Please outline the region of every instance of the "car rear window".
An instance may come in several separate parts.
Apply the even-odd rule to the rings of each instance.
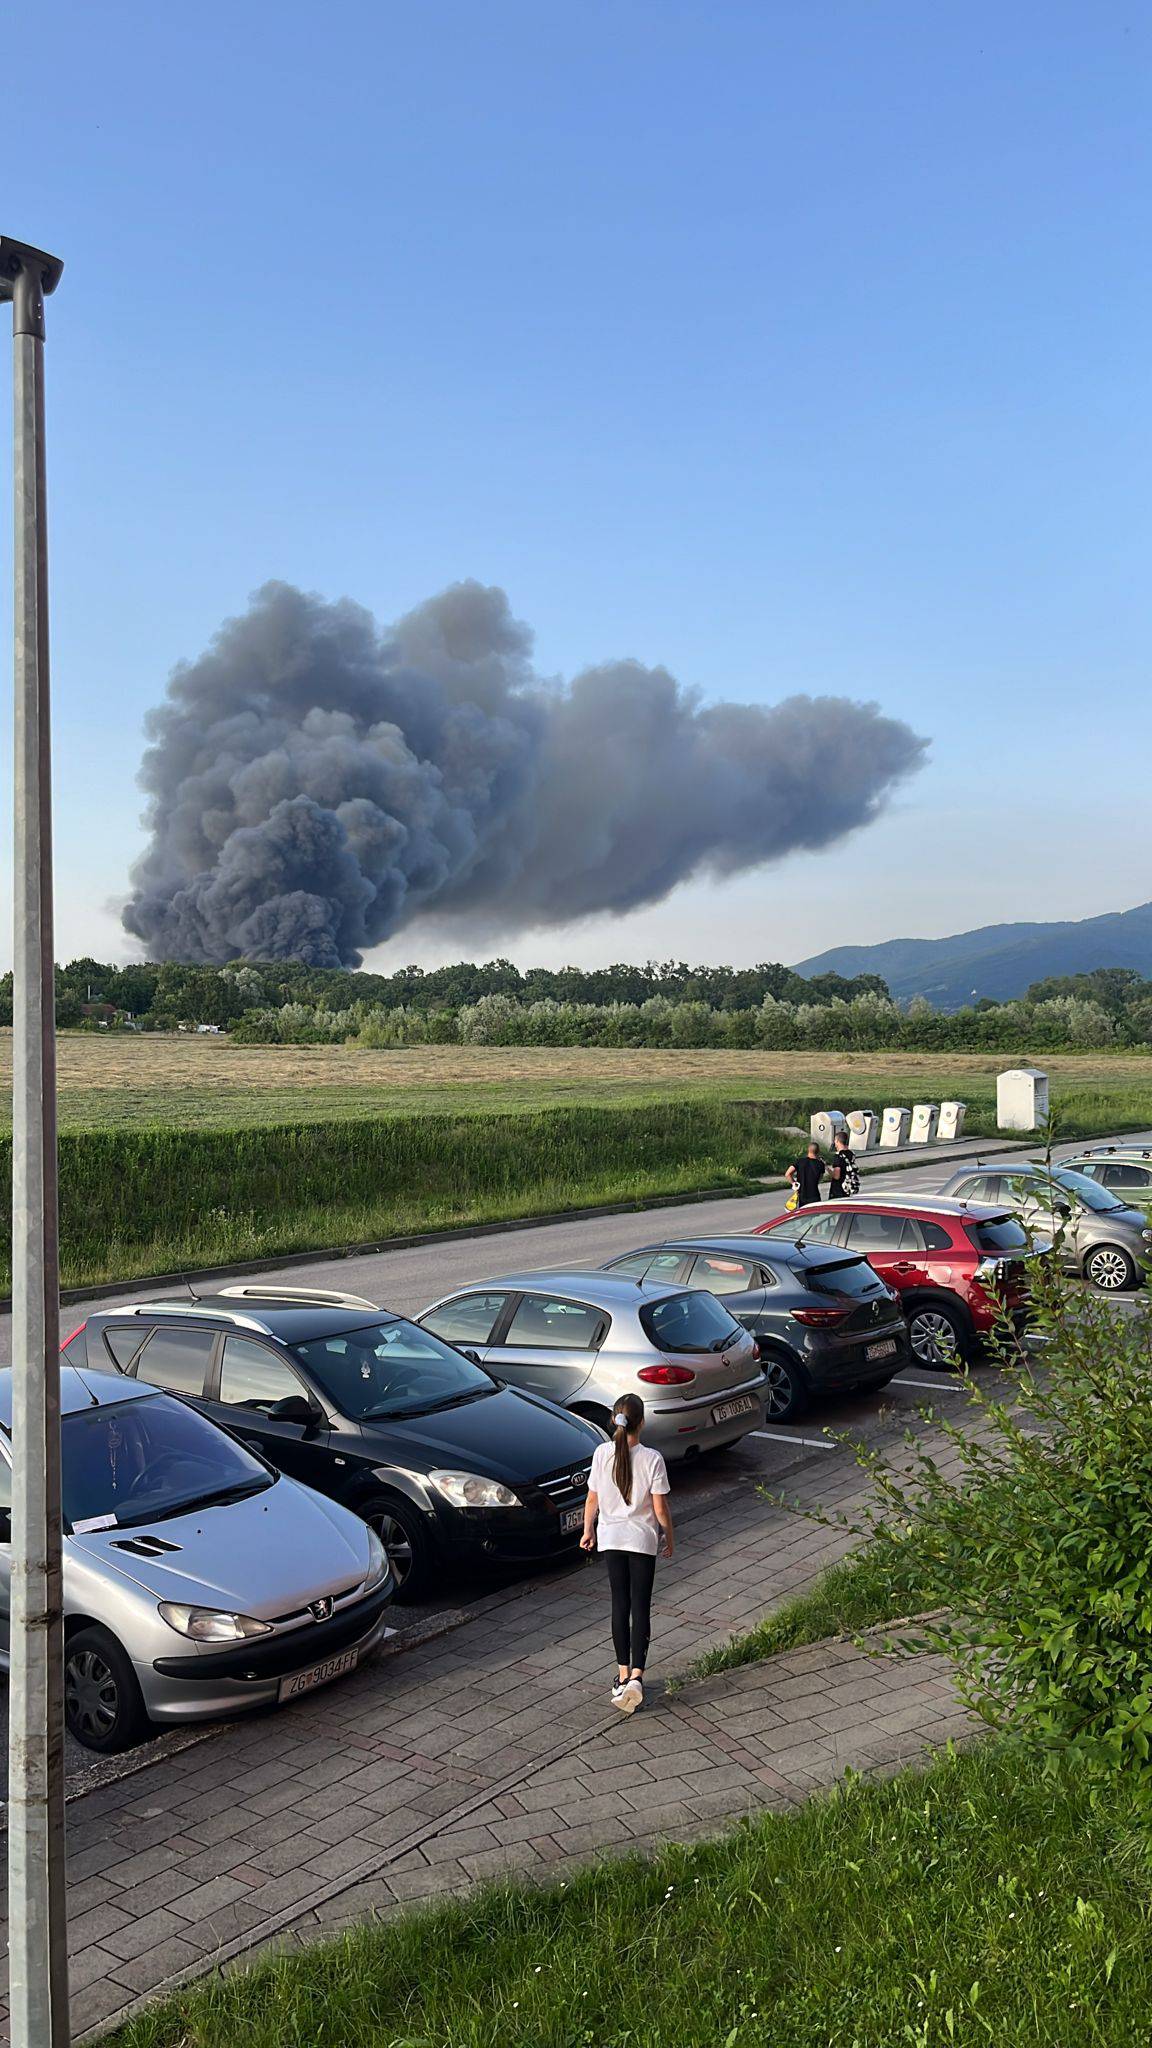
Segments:
[[[104,1342],[116,1366],[122,1371],[126,1371],[133,1357],[149,1333],[148,1326],[141,1327],[139,1323],[128,1326],[107,1326],[103,1332]]]
[[[715,1296],[708,1292],[701,1291],[674,1295],[640,1309],[640,1323],[655,1347],[667,1352],[705,1352],[720,1349],[741,1334],[741,1327]]]
[[[879,1291],[882,1285],[874,1269],[862,1257],[836,1262],[826,1262],[797,1269],[809,1286],[819,1293],[864,1297],[872,1295]]]
[[[967,1233],[975,1248],[985,1253],[1024,1251],[1029,1247],[1028,1233],[1015,1217],[1005,1216],[978,1221],[970,1221],[967,1226]]]

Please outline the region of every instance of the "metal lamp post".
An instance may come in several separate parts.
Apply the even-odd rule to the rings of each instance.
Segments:
[[[69,2033],[65,1904],[57,1163],[44,402],[44,300],[60,280],[61,261],[21,242],[0,236],[0,297],[13,305],[15,526],[14,617],[15,658],[13,1096],[13,1469],[9,1817],[10,2004],[12,2048],[67,2048]]]

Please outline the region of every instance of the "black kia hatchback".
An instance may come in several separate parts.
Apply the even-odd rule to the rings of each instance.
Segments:
[[[707,1291],[722,1297],[727,1310],[753,1334],[768,1377],[765,1421],[780,1424],[796,1418],[814,1397],[880,1388],[911,1360],[910,1342],[899,1301],[864,1258],[820,1245],[769,1239],[754,1235],[665,1241],[608,1261],[607,1270]]]
[[[440,1590],[454,1568],[477,1564],[526,1565],[564,1555],[579,1543],[591,1456],[602,1435],[591,1425],[533,1394],[506,1387],[463,1353],[408,1321],[353,1296],[247,1285],[186,1301],[160,1300],[92,1314],[64,1347],[66,1362],[118,1370],[185,1397],[292,1477],[360,1513],[378,1532],[387,1550],[399,1598],[420,1599]]]

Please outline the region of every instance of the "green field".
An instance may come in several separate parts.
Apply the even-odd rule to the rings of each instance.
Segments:
[[[246,1975],[206,1980],[139,2018],[113,2038],[123,2048],[409,2048],[901,2048],[1129,2048],[1148,2041],[1152,1983],[1149,1847],[1115,1794],[1076,1781],[1044,1778],[1028,1752],[990,1744],[878,1786],[851,1780],[792,1815],[763,1817],[714,1843],[604,1864],[578,1874],[564,1887],[507,1886],[358,1930],[341,1940],[263,1963]],[[605,1849],[614,1847],[611,1820],[603,1825]]]
[[[62,1284],[73,1287],[367,1242],[391,1236],[713,1188],[743,1188],[756,1176],[780,1170],[794,1147],[784,1128],[805,1125],[811,1110],[958,1096],[969,1103],[969,1131],[993,1132],[995,1060],[984,1056],[840,1055],[432,1047],[393,1053],[344,1048],[234,1047],[225,1038],[63,1034],[60,1043]],[[1048,1062],[1062,1134],[1071,1136],[1152,1126],[1152,1063],[1137,1057],[1064,1056]]]

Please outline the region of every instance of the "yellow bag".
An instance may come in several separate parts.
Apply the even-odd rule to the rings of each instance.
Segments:
[[[798,1206],[798,1191],[796,1187],[793,1187],[786,1201],[785,1208],[787,1212],[794,1212]]]

